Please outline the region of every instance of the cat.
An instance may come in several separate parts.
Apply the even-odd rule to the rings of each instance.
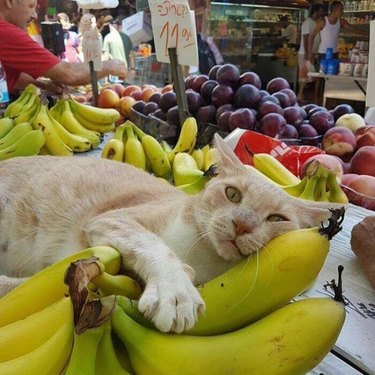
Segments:
[[[179,333],[194,326],[199,313],[204,313],[204,303],[194,285],[208,281],[258,250],[274,237],[289,231],[318,225],[330,217],[329,204],[314,203],[294,198],[272,183],[267,182],[242,164],[224,140],[215,135],[215,145],[217,152],[217,177],[212,178],[203,192],[196,195],[188,195],[177,188],[143,171],[123,163],[92,157],[73,158],[45,156],[20,157],[0,162],[0,260],[0,295],[4,294],[32,275],[69,254],[91,246],[106,245],[116,248],[121,252],[124,267],[135,274],[144,282],[145,288],[138,305],[139,310],[163,332],[173,331]]]

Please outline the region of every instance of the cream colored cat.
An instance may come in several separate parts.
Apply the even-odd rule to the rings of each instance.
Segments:
[[[138,275],[145,282],[145,290],[139,302],[139,310],[150,318],[160,330],[180,332],[193,326],[199,313],[204,311],[204,304],[193,284],[199,284],[216,276],[257,250],[273,238],[288,231],[311,226],[316,226],[331,215],[326,205],[303,201],[292,197],[279,188],[266,182],[243,165],[220,137],[215,136],[216,146],[219,151],[218,176],[212,179],[203,192],[194,196],[190,196],[144,172],[125,164],[96,158],[31,157],[11,159],[0,163],[0,276],[0,295],[4,294],[28,277],[69,254],[90,246],[107,245],[118,249],[122,252],[124,266]]]

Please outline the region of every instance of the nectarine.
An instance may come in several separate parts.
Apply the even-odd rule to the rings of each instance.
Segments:
[[[329,154],[341,157],[345,155],[351,155],[356,147],[356,140],[354,135],[352,131],[347,128],[343,127],[335,127],[326,131],[323,137],[322,144],[324,150]]]
[[[98,100],[97,101],[98,107],[103,108],[116,108],[120,100],[120,98],[118,94],[113,90],[109,88],[104,88],[106,89],[101,90],[98,96]]]
[[[355,153],[351,160],[351,169],[352,173],[362,174],[366,175],[375,176],[375,146],[363,146]]]
[[[120,112],[120,114],[126,118],[128,118],[130,114],[132,106],[136,103],[136,101],[133,97],[129,96],[126,96],[121,98],[117,107],[118,111]]]

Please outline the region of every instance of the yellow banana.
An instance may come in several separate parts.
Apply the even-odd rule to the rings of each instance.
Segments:
[[[309,176],[305,176],[299,183],[292,185],[283,186],[279,185],[282,189],[290,195],[294,196],[295,197],[299,197],[303,192],[305,188],[308,177]]]
[[[96,149],[99,145],[101,141],[101,137],[100,133],[90,130],[84,127],[75,117],[73,113],[70,108],[69,103],[67,100],[60,99],[56,106],[60,103],[58,108],[60,108],[60,113],[59,111],[57,115],[57,110],[53,112],[53,116],[65,129],[71,133],[76,134],[80,136],[88,139],[91,143],[93,149]]]
[[[208,170],[209,168],[217,162],[215,153],[217,152],[215,148],[211,148],[205,153],[204,160],[204,171]]]
[[[12,128],[10,132],[4,137],[0,140],[0,150],[2,150],[10,146],[16,142],[24,135],[29,132],[33,130],[33,129],[30,123],[26,122],[18,125]]]
[[[102,272],[102,273],[91,281],[100,289],[102,295],[117,295],[124,296],[131,299],[135,300],[139,299],[142,292],[140,285],[133,279],[125,275],[112,275],[106,272]]]
[[[122,162],[124,157],[124,146],[123,142],[118,140],[118,139],[113,138],[108,141],[104,146],[101,155],[101,157],[107,159]]]
[[[74,152],[83,152],[87,151],[91,149],[91,142],[86,138],[76,134],[71,133],[62,126],[59,122],[49,115],[49,117],[57,133],[63,142]]]
[[[50,155],[61,156],[72,156],[73,154],[72,150],[65,144],[58,134],[48,114],[48,110],[45,105],[41,105],[39,111],[36,115],[33,120],[33,126],[36,128],[41,128],[44,134],[45,138],[45,147],[48,151]]]
[[[294,185],[299,183],[301,180],[292,173],[281,163],[275,158],[269,154],[265,153],[257,153],[253,155],[253,161],[255,168],[262,172],[264,174],[271,179],[281,185]]]
[[[123,368],[131,374],[134,374],[134,372],[132,368],[131,369],[130,361],[126,348],[120,339],[114,334],[112,329],[112,337],[114,349],[117,357],[122,367]]]
[[[2,138],[6,136],[13,128],[15,124],[14,125],[14,120],[8,117],[5,117],[0,119],[0,140],[1,142]]]
[[[97,327],[88,329],[80,334],[74,333],[74,341],[72,353],[66,370],[65,375],[90,374],[95,374],[96,360],[97,353],[99,344],[103,337],[104,329],[104,325],[102,324]]]
[[[4,362],[21,356],[34,350],[48,340],[67,320],[72,313],[72,307],[70,298],[65,297],[42,310],[30,315],[25,318],[0,328],[0,362]]]
[[[82,116],[79,112],[72,110],[74,116],[81,125],[87,129],[100,133],[102,133],[111,132],[115,130],[115,123],[104,124],[92,121],[87,119]]]
[[[34,104],[27,110],[23,111],[14,119],[15,125],[17,125],[24,122],[32,122],[33,119],[39,110],[40,104],[41,103],[39,97],[37,97],[36,95]]]
[[[4,117],[8,117],[13,118],[17,116],[22,110],[23,105],[26,103],[31,93],[28,91],[24,90],[22,93],[16,100],[9,104],[4,114]]]
[[[112,326],[115,333],[125,345],[128,351],[132,367],[137,375],[186,375],[197,374],[214,375],[235,374],[278,375],[303,375],[315,367],[328,353],[335,343],[345,320],[345,309],[343,303],[335,301],[329,298],[311,298],[288,304],[249,326],[226,334],[206,337],[162,333],[139,324],[126,315],[118,305],[112,314]]]
[[[168,153],[171,151],[172,151],[172,147],[164,140],[163,141],[162,139],[161,144],[165,152]]]
[[[180,152],[184,152],[191,153],[195,146],[198,132],[198,128],[196,120],[194,117],[188,117],[184,122],[181,128],[180,132],[179,137],[176,144],[172,150],[168,154],[169,161],[172,162],[176,154]]]
[[[23,135],[22,137],[13,144],[4,149],[0,150],[0,160],[5,160],[13,157],[22,156],[28,156],[37,155],[44,144],[45,138],[42,131],[40,130],[32,130]]]
[[[50,115],[55,119],[58,121],[60,121],[60,115],[62,110],[64,106],[64,103],[67,102],[65,99],[61,98],[57,100],[54,106],[52,106],[49,110]],[[69,107],[69,102],[68,105]],[[70,107],[69,108],[70,110]]]
[[[191,154],[196,162],[199,169],[203,171],[205,170],[204,167],[204,154],[201,148],[195,148],[191,153]]]
[[[109,125],[116,122],[120,119],[120,113],[116,109],[108,108],[101,108],[95,107],[80,103],[74,100],[70,100],[70,105],[74,113],[78,113],[86,120],[105,125]]]
[[[191,184],[195,182],[203,176],[204,172],[199,169],[195,160],[191,155],[185,152],[180,152],[175,155],[172,167],[173,171],[173,179],[176,186]]]
[[[55,334],[36,349],[22,356],[13,359],[9,361],[0,363],[0,374],[15,375],[25,374],[30,375],[51,374],[61,374],[70,355],[73,339],[73,333],[74,327],[73,320],[68,314],[65,319],[66,322],[57,330]],[[43,321],[40,321],[41,325],[43,326]]]
[[[133,128],[131,124],[125,124],[125,128],[127,139],[125,145],[125,156],[124,161],[127,163],[143,170],[146,170],[146,155],[141,142],[138,138],[134,133]]]
[[[118,251],[110,247],[104,246],[88,248],[73,254],[55,263],[36,274],[0,299],[0,327],[4,326],[43,309],[52,303],[57,301],[67,294],[69,288],[64,283],[64,274],[71,263],[77,260],[94,256],[98,257],[101,263],[105,265],[106,272],[116,275],[119,271],[121,263],[121,256]]]
[[[112,328],[110,319],[104,325],[104,329],[103,336],[99,344],[96,357],[96,368],[95,375],[126,375],[131,373],[124,368],[123,368],[116,354],[114,346],[111,335]]]
[[[181,190],[190,195],[198,194],[200,192],[205,189],[206,184],[209,180],[209,177],[205,175],[200,176],[198,179],[191,183],[186,184],[177,186],[177,188]]]
[[[329,188],[329,200],[330,202],[341,203],[345,204],[349,203],[348,198],[344,192],[341,188],[337,181],[336,176],[334,173],[330,172],[328,174],[327,181]]]

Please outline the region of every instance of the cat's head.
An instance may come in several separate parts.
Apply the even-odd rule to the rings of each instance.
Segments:
[[[328,208],[337,208],[338,204],[311,202],[293,197],[274,184],[269,182],[240,161],[231,149],[217,134],[215,140],[215,146],[217,150],[217,168],[218,176],[213,178],[207,185],[206,189],[199,196],[199,200],[196,210],[196,220],[201,230],[212,244],[220,256],[227,260],[235,260],[246,256],[258,250],[273,238],[289,231],[310,227],[318,226],[332,215]]]

